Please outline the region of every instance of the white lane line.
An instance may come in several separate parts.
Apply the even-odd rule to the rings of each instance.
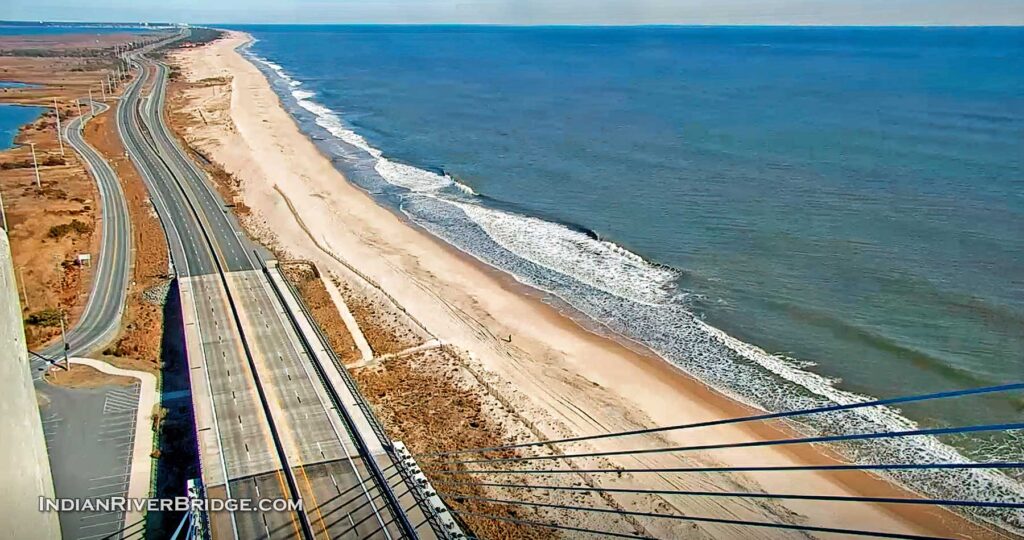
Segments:
[[[114,526],[118,526],[119,524],[117,520],[109,521],[86,525],[79,525],[78,529],[81,530],[100,527]]]
[[[112,536],[111,534],[107,533],[99,533],[101,534],[97,534],[83,537],[80,537],[76,540],[90,540],[96,538],[103,538],[107,537]]]
[[[119,512],[100,512],[102,513],[97,513],[84,516],[80,517],[80,521],[82,521],[101,518],[107,516],[119,514]]]
[[[105,489],[111,487],[117,486],[124,487],[127,483],[123,481],[121,482],[117,482],[109,484],[102,485],[91,487],[90,486],[89,491],[93,491],[101,489]]]
[[[93,478],[89,482],[108,479],[113,478],[123,477],[127,476],[126,472],[125,474],[118,474],[99,477]]]
[[[105,492],[92,495],[93,498],[99,499],[103,499],[112,497],[116,496],[120,497],[125,495],[125,490],[117,490],[115,491]]]

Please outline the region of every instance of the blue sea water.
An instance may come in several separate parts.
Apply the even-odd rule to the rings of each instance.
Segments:
[[[604,328],[647,345],[668,360],[732,396],[770,410],[996,384],[1024,380],[1024,28],[758,28],[670,27],[611,28],[549,27],[244,26],[257,40],[249,50],[299,124],[354,182],[451,244],[543,291]],[[1024,419],[1024,400],[1017,395],[824,417],[803,427],[818,433],[1013,421]],[[846,450],[874,461],[977,459],[1024,457],[1024,447],[1013,434],[977,439],[874,444]],[[956,483],[992,493],[1021,493],[1020,485],[1000,474],[973,472]],[[907,473],[901,479],[933,492],[949,489],[949,478],[937,482]]]
[[[0,104],[0,150],[12,148],[20,127],[36,119],[44,110],[42,107]]]

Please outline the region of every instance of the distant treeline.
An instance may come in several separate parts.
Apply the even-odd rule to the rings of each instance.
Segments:
[[[210,28],[196,27],[189,27],[190,35],[184,38],[162,46],[154,50],[154,53],[159,56],[172,49],[188,46],[197,46],[205,44],[215,40],[223,36],[223,31]],[[174,79],[176,74],[172,68],[171,78]]]
[[[81,27],[104,28],[135,28],[164,27],[171,26],[171,23],[157,22],[149,22],[145,23],[133,22],[67,22],[53,21],[49,22],[29,21],[4,21],[0,20],[0,27]]]
[[[189,45],[196,46],[205,44],[220,38],[224,33],[223,31],[211,28],[195,27],[191,27],[189,36],[172,44],[172,47],[179,47]]]
[[[50,47],[46,48],[30,48],[0,49],[0,56],[29,57],[63,57],[94,58],[114,55],[112,48],[67,48]]]

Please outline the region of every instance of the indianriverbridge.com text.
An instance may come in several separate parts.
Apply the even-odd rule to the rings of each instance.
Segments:
[[[253,499],[202,499],[185,497],[163,498],[136,498],[120,497],[98,498],[55,498],[39,497],[39,512],[164,512],[171,511],[184,512],[196,510],[207,512],[265,512],[298,511],[302,509],[302,499],[294,500],[283,498]]]

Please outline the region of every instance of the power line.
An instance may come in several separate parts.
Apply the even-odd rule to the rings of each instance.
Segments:
[[[481,447],[463,450],[417,454],[416,457],[439,457],[456,455],[482,453],[521,448],[595,440],[606,438],[638,435],[724,425],[815,414],[850,410],[871,407],[985,394],[1024,389],[1024,383],[1007,384],[963,390],[951,391],[883,399],[851,404],[825,406],[792,411],[761,414],[743,417],[676,425],[663,427],[633,430],[614,433],[584,436],[489,447]]]
[[[568,454],[468,460],[438,462],[437,465],[458,465],[478,463],[500,463],[614,456],[711,450],[722,449],[777,446],[797,444],[883,439],[916,436],[934,436],[939,435],[1024,429],[1024,423],[996,424],[942,428],[922,429],[892,432],[823,436],[780,439],[734,443],[727,443],[645,449],[636,449],[616,451],[604,451]]]
[[[524,501],[518,501],[456,494],[452,495],[466,499],[497,504],[517,505],[566,510],[635,516],[640,517],[673,519],[674,520],[790,530],[810,532],[830,533],[907,540],[935,540],[939,537],[826,527],[742,520],[734,519],[704,517],[646,512],[583,507]],[[452,509],[453,513],[544,527],[612,536],[623,538],[648,538],[642,536],[621,534],[518,519],[461,511]]]
[[[457,482],[448,482],[447,485],[452,486],[490,487],[512,489],[537,489],[555,491],[590,492],[688,496],[707,497],[728,497],[839,502],[859,502],[885,504],[933,505],[983,508],[1024,509],[1024,503],[984,501],[911,498],[817,495],[746,492],[723,492],[657,489],[613,488],[495,483]]]
[[[875,470],[988,469],[1024,469],[1024,462],[992,462],[990,463],[935,463],[913,464],[819,465],[793,466],[759,466],[648,468],[596,469],[500,469],[454,470],[439,469],[423,470],[425,474],[442,476],[453,475],[497,474],[616,474],[649,473],[708,473],[731,472],[783,472],[806,471],[862,471]]]

